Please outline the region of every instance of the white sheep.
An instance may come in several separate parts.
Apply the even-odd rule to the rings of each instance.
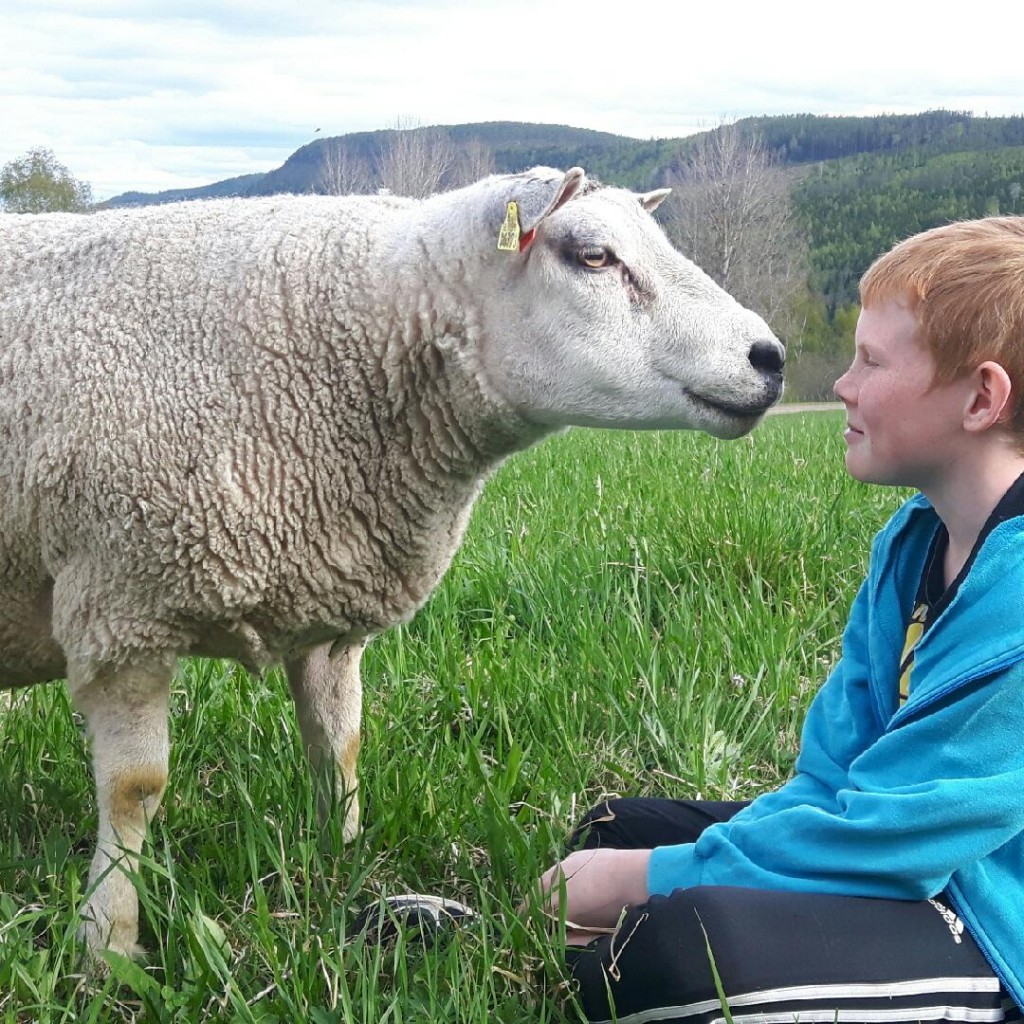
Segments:
[[[89,215],[0,216],[0,689],[65,677],[91,736],[100,825],[82,924],[90,949],[136,953],[138,897],[128,877],[168,778],[168,686],[177,656],[232,657],[254,671],[283,662],[326,812],[330,793],[343,796],[346,840],[357,832],[356,768],[361,714],[360,656],[367,638],[412,616],[431,593],[453,556],[484,478],[502,459],[563,425],[702,429],[723,438],[745,434],[780,395],[784,351],[762,320],[740,306],[672,247],[649,214],[667,191],[640,196],[587,182],[583,172],[539,168],[420,201],[374,197],[292,197],[198,202]]]

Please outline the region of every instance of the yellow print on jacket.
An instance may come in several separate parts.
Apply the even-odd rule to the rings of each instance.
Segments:
[[[911,676],[914,660],[914,651],[924,632],[929,606],[925,603],[921,603],[915,608],[907,627],[905,642],[900,658],[899,705],[903,706],[909,696]]]

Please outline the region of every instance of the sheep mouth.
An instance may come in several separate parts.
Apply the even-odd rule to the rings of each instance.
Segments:
[[[686,398],[694,408],[713,419],[724,419],[730,421],[750,422],[761,417],[781,399],[783,388],[783,377],[781,372],[775,372],[765,375],[758,396],[745,402],[732,402],[697,392],[676,375],[657,366],[658,373],[679,387]]]
[[[777,401],[777,395],[767,395],[761,400],[749,403],[728,403],[702,396],[688,389],[684,389],[687,398],[698,408],[730,419],[747,420],[761,416]]]

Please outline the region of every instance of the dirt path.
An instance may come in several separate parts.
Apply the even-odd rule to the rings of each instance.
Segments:
[[[808,403],[786,403],[772,407],[766,415],[825,411],[840,411],[844,408],[841,402],[810,402]]]

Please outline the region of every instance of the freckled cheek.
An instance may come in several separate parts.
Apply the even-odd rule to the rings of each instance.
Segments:
[[[899,417],[900,413],[901,402],[897,389],[876,385],[871,385],[863,389],[859,394],[859,404],[864,414],[876,418],[890,419]]]

